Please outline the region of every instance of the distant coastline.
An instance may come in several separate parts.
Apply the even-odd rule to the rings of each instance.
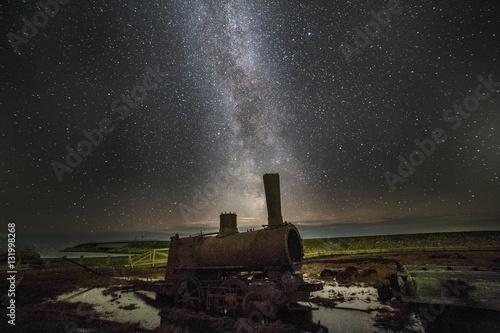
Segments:
[[[170,244],[170,241],[158,240],[136,240],[132,241],[121,241],[99,242],[82,243],[73,247],[67,247],[59,252],[75,252],[119,254],[137,254],[149,251],[153,249],[168,248]]]
[[[500,231],[470,231],[468,232],[449,232],[391,235],[330,238],[311,238],[303,240],[304,253],[348,251],[385,250],[394,249],[417,248],[433,248],[448,249],[465,248],[472,249],[500,247]],[[67,252],[98,253],[107,254],[138,254],[147,252],[156,249],[162,249],[169,248],[170,241],[158,240],[147,240],[141,241],[135,240],[133,241],[120,241],[98,242],[83,243],[72,247],[67,247],[59,252]]]

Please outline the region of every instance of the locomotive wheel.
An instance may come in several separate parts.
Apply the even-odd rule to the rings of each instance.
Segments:
[[[280,281],[276,280],[270,280],[272,281],[274,285],[274,289],[271,296],[271,301],[276,305],[281,305],[286,303],[287,299],[286,292],[286,288],[284,284]]]
[[[201,284],[199,280],[193,277],[188,277],[184,279],[177,285],[176,290],[175,300],[177,305],[181,305],[185,308],[200,309],[203,303],[203,299],[204,293]]]
[[[223,314],[235,315],[241,312],[243,300],[247,292],[247,285],[242,281],[234,278],[230,278],[223,281],[218,287],[218,302],[217,309]]]

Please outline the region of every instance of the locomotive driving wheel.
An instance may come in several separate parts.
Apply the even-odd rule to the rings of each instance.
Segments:
[[[185,308],[200,309],[203,303],[203,297],[204,295],[201,283],[197,278],[193,277],[188,277],[182,280],[177,284],[175,298],[176,304],[181,306]]]
[[[242,307],[243,299],[247,292],[247,285],[243,281],[233,278],[224,280],[218,287],[217,290],[218,297],[217,308],[222,314],[228,314],[233,316],[241,312]]]

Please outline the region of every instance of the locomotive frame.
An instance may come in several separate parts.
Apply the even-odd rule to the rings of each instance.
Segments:
[[[182,238],[176,235],[171,240],[164,285],[157,297],[166,298],[177,305],[198,310],[209,310],[223,314],[238,315],[248,315],[256,312],[266,318],[274,318],[280,310],[304,310],[303,306],[298,305],[297,301],[309,301],[310,292],[323,289],[321,284],[306,283],[300,273],[303,257],[303,246],[299,231],[294,225],[283,221],[281,214],[281,204],[279,178],[279,174],[265,174],[263,178],[265,190],[268,215],[268,224],[259,230],[238,231],[235,213],[224,213],[220,215],[220,228],[218,233],[196,235]]]

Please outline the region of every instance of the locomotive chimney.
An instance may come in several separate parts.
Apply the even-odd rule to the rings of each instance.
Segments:
[[[279,174],[267,174],[263,175],[264,183],[268,216],[268,226],[275,226],[283,224],[283,219],[281,213],[280,187],[279,178]]]
[[[220,216],[220,228],[217,237],[223,237],[234,233],[238,233],[237,224],[236,213],[221,213]]]

